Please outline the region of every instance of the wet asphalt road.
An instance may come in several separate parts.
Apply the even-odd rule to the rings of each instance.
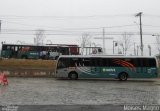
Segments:
[[[8,104],[29,105],[58,105],[56,104],[65,105],[72,105],[79,104],[92,105],[96,104],[100,105],[109,104],[116,104],[120,105],[127,104],[160,104],[160,79],[152,80],[131,80],[124,82],[119,81],[115,80],[63,80],[59,80],[52,78],[9,78],[9,85],[7,86],[0,86],[0,104]]]
[[[0,105],[12,104],[17,105],[128,105],[146,105],[159,104],[160,106],[160,79],[144,80],[129,80],[125,82],[123,82],[116,80],[59,80],[52,78],[8,78],[9,82],[9,86],[0,86]]]

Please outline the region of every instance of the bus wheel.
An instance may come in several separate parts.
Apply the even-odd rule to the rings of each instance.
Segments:
[[[128,74],[124,72],[123,72],[119,74],[119,80],[124,81],[126,81],[128,78]]]
[[[69,73],[68,77],[72,80],[77,80],[78,78],[78,74],[76,72],[73,72]]]

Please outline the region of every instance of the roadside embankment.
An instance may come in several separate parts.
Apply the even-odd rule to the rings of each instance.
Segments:
[[[16,77],[53,77],[54,75],[55,68],[56,62],[57,61],[51,60],[37,60],[21,59],[0,59],[0,72],[4,72],[7,76]]]

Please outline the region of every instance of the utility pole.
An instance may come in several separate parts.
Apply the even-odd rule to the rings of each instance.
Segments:
[[[157,46],[157,48],[159,52],[159,56],[160,54],[160,35],[158,34],[159,35],[155,34],[157,35],[153,34],[152,36],[156,36],[156,40],[158,48]]]
[[[148,45],[149,51],[149,56],[151,56],[151,47],[152,46]]]
[[[137,55],[138,57],[139,47],[139,46],[137,46]]]
[[[96,37],[93,39],[102,39],[103,43],[103,54],[106,54],[105,45],[105,39],[113,39],[113,37],[105,37],[105,28],[103,26],[103,36],[101,37]]]
[[[103,53],[106,54],[105,51],[105,28],[103,26]]]
[[[105,49],[105,39],[113,39],[113,37],[105,37],[105,28],[103,26],[103,34],[102,38],[100,37],[96,37],[93,39],[102,39],[103,43],[103,54],[106,54]]]
[[[135,43],[134,41],[134,54],[136,57],[136,52]]]
[[[113,41],[113,54],[114,54],[114,47],[115,47],[115,43],[116,41]],[[117,43],[116,43],[117,44]],[[116,45],[117,46],[117,45]]]
[[[137,18],[139,15],[140,21],[140,39],[141,43],[140,47],[141,51],[141,56],[143,56],[143,46],[142,33],[142,19],[141,21],[142,12],[140,12],[137,14],[136,15]]]

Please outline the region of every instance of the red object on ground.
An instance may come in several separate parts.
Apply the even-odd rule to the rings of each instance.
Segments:
[[[0,84],[4,85],[8,85],[8,81],[7,78],[4,73],[0,73]]]

